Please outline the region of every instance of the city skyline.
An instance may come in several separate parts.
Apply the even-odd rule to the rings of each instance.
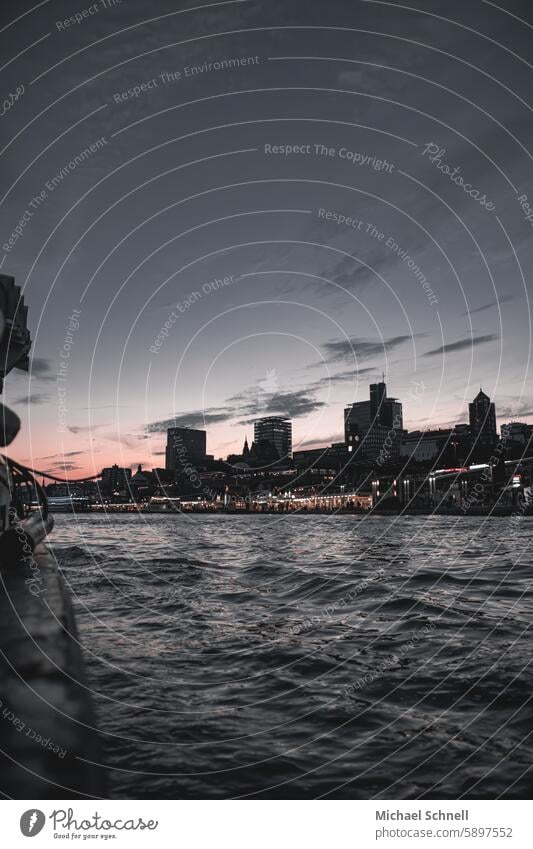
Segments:
[[[249,419],[243,424],[238,422],[234,425],[236,433],[232,441],[224,443],[219,447],[213,437],[213,432],[219,429],[216,413],[207,412],[204,418],[200,412],[186,413],[154,423],[157,428],[150,434],[123,434],[118,465],[134,469],[140,464],[145,468],[160,468],[165,466],[167,430],[175,426],[206,431],[209,453],[217,459],[223,459],[232,454],[240,454],[244,440],[254,435],[254,422],[262,416],[253,417],[248,406]],[[83,428],[73,427],[70,431],[69,450],[65,450],[62,463],[60,454],[29,458],[20,454],[20,445],[14,444],[13,456],[26,462],[30,459],[40,470],[54,474],[64,474],[66,479],[93,475],[103,468],[115,464],[117,451],[109,448],[109,455],[101,451],[101,459],[89,449],[87,453],[79,447],[80,443],[91,438]],[[325,402],[323,408],[330,424],[332,408],[340,416],[338,429],[311,438],[305,428],[305,416],[292,417],[290,413],[279,413],[280,407],[273,406],[267,415],[277,415],[291,419],[293,429],[293,451],[328,447],[331,443],[344,441],[345,434],[344,409],[355,403],[364,403],[372,378],[359,384],[359,401],[346,403],[341,400],[329,406]],[[403,405],[404,427],[409,432],[452,427],[463,422],[468,422],[471,399],[466,398],[462,405],[462,412],[445,420],[432,420],[427,416],[409,417],[409,403],[413,403],[419,410],[425,395],[424,381],[412,380],[407,399],[402,398],[401,393],[395,393]],[[499,430],[502,425],[512,422],[533,423],[533,413],[513,416],[507,408],[500,413],[496,403],[496,420]],[[276,377],[267,372],[263,386]],[[289,393],[297,408],[299,400],[296,393]],[[150,439],[151,449],[141,448],[146,440]],[[285,392],[273,393],[273,397],[284,397]],[[43,460],[56,460],[53,464],[42,464]],[[268,395],[264,394],[263,401],[268,408]],[[307,399],[302,393],[301,404],[305,404]],[[137,438],[139,449],[132,442]],[[260,393],[264,392],[259,382]],[[376,379],[381,376],[376,372]]]
[[[491,445],[490,438],[484,442],[479,433],[484,430],[491,431],[491,421],[482,417],[477,428],[473,416],[473,409],[480,396],[486,397],[490,407],[496,414],[493,418],[497,438],[504,428],[508,428],[506,439],[512,439],[511,435],[519,424],[530,425],[533,430],[533,423],[497,415],[497,407],[492,399],[483,392],[482,388],[467,406],[467,410],[462,420],[458,419],[446,424],[429,422],[423,428],[409,428],[403,419],[402,413],[403,401],[401,397],[388,397],[383,373],[381,381],[368,386],[372,400],[372,391],[384,386],[384,399],[392,406],[384,423],[376,415],[375,402],[362,400],[345,406],[343,414],[343,426],[338,439],[332,439],[326,443],[314,444],[291,443],[292,420],[283,416],[264,416],[251,421],[251,430],[257,438],[259,425],[264,422],[269,426],[271,420],[287,420],[289,437],[289,457],[294,453],[330,448],[332,444],[345,445],[348,452],[355,450],[347,416],[349,410],[355,407],[363,407],[368,404],[373,416],[364,426],[379,432],[376,456],[380,453],[382,441],[391,430],[397,430],[402,436],[396,447],[394,462],[407,462],[407,453],[398,453],[404,443],[421,444],[420,435],[466,427],[469,434],[481,448]],[[138,458],[129,464],[121,464],[114,455],[112,461],[95,468],[87,477],[92,477],[116,467],[133,471],[139,468],[177,470],[185,463],[206,459],[227,462],[232,455],[240,457],[243,445],[249,450],[253,443],[245,429],[237,439],[235,451],[226,451],[218,457],[211,449],[209,443],[209,428],[194,427],[186,424],[176,425],[174,420],[166,429],[164,436],[165,449],[154,454],[154,462],[150,463]],[[65,472],[65,480],[85,477]],[[40,471],[56,474],[52,469],[41,468]],[[190,442],[185,436],[188,430],[191,434]],[[61,475],[61,466],[57,470]],[[76,452],[80,457],[83,452]]]
[[[171,0],[161,0],[151,28],[164,45],[168,22],[180,24],[180,43],[151,54],[143,50],[142,3],[130,0],[90,18],[91,37],[107,51],[87,50],[85,24],[51,32],[50,39],[5,68],[6,85],[14,93],[22,78],[30,82],[8,116],[20,136],[6,147],[5,227],[0,268],[23,287],[34,344],[31,372],[8,376],[3,400],[22,417],[21,433],[12,450],[26,464],[81,476],[118,459],[125,465],[155,465],[163,455],[166,424],[175,420],[208,427],[211,452],[218,456],[238,451],[256,413],[291,416],[295,447],[326,444],[342,437],[342,407],[366,396],[365,385],[383,372],[404,402],[408,429],[466,420],[467,406],[481,384],[497,402],[499,422],[514,418],[533,422],[533,402],[526,378],[530,352],[530,313],[523,272],[533,260],[527,205],[529,154],[520,140],[527,87],[518,63],[507,66],[505,88],[490,76],[497,41],[507,34],[518,53],[527,50],[526,31],[509,15],[487,12],[484,37],[446,23],[447,3],[435,1],[428,19],[388,5],[387,22],[398,38],[365,36],[352,56],[353,15],[347,3],[333,2],[337,30],[324,32],[319,6],[228,2],[223,9],[228,33],[247,30],[246,44],[227,34],[204,42],[198,36],[198,14],[178,12]],[[381,32],[382,8],[365,2],[358,9],[357,29]],[[49,10],[39,8],[23,22],[28,43],[40,39]],[[287,43],[298,9],[304,16],[297,55],[287,56]],[[206,31],[217,31],[219,11],[208,6],[200,13]],[[124,63],[119,34],[127,28],[132,40],[132,60]],[[69,61],[50,66],[47,52],[54,43],[62,56],[68,40]],[[39,112],[39,134],[32,135],[30,118]],[[456,54],[451,62],[446,47],[452,34]],[[425,48],[428,24],[436,43]]]

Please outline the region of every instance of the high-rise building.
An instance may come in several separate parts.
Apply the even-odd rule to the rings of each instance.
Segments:
[[[383,462],[392,462],[398,459],[403,432],[403,411],[401,402],[394,398],[387,397],[386,383],[370,384],[370,393],[368,401],[356,402],[346,407],[344,413],[345,435],[345,442],[350,453],[357,453],[362,458],[374,460],[383,455]]]
[[[176,471],[188,464],[206,460],[206,431],[191,428],[181,427],[175,427],[167,429],[166,461],[165,467],[167,471]]]
[[[109,494],[118,491],[123,491],[127,488],[132,475],[130,468],[121,468],[116,464],[111,467],[107,467],[102,470],[101,481],[103,491]]]
[[[384,405],[384,403],[387,399],[386,386],[384,382],[373,384],[370,385],[370,410],[372,419],[376,418],[376,417]]]
[[[470,428],[474,449],[479,451],[488,450],[495,446],[497,442],[496,420],[495,405],[485,393],[480,389],[479,393],[469,405],[469,410]]]
[[[517,460],[533,455],[533,425],[528,423],[512,421],[501,426],[501,437],[507,459]]]
[[[271,416],[262,418],[255,421],[254,426],[254,442],[258,445],[267,442],[276,450],[279,459],[284,459],[292,456],[292,422],[287,418]]]
[[[501,426],[501,433],[502,439],[524,445],[529,445],[533,439],[533,425],[526,423],[513,421]]]

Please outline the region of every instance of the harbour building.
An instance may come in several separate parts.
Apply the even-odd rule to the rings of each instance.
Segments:
[[[279,459],[284,459],[292,456],[292,423],[288,418],[271,416],[256,420],[254,424],[254,442],[258,445],[265,443],[269,443],[276,451]]]
[[[402,404],[398,399],[388,397],[386,383],[382,382],[370,385],[369,400],[353,403],[344,409],[345,442],[349,453],[357,453],[360,459],[377,460],[381,458],[384,463],[398,461],[403,435],[403,411]]]
[[[167,471],[174,471],[178,470],[188,463],[195,464],[206,460],[206,431],[202,430],[184,427],[175,427],[167,429],[166,461],[165,467]]]
[[[469,405],[469,410],[470,428],[474,451],[482,454],[490,451],[497,444],[497,435],[495,405],[485,393],[480,389],[479,393]]]

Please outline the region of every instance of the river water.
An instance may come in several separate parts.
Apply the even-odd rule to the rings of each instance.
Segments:
[[[532,785],[533,678],[531,656],[533,519],[445,517],[307,516],[88,516],[57,515],[51,543],[72,593],[100,729],[110,797],[125,798],[529,798]]]

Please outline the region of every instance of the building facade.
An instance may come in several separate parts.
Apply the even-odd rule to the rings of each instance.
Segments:
[[[439,459],[439,463],[454,468],[463,465],[471,450],[471,438],[469,425],[459,423],[452,428],[430,429],[419,431],[413,431],[406,434],[403,440],[400,453],[402,459],[425,463],[430,463]]]
[[[111,467],[107,467],[102,470],[101,481],[103,491],[109,494],[116,491],[120,492],[127,489],[132,474],[131,469],[119,467],[116,464]]]
[[[321,448],[300,450],[293,453],[294,466],[298,469],[306,469],[311,468],[333,470],[339,470],[345,467],[350,457],[347,451],[346,445],[343,441],[342,443],[334,443],[330,446]]]
[[[167,429],[166,462],[165,467],[167,471],[173,471],[179,470],[188,463],[198,463],[206,460],[206,431],[183,427],[175,427]]]
[[[370,384],[370,396],[368,401],[356,402],[346,407],[344,412],[345,442],[349,453],[357,453],[362,459],[377,460],[382,459],[384,463],[398,461],[403,434],[403,410],[401,402],[387,396],[386,383]]]
[[[400,451],[401,459],[412,460],[416,462],[426,463],[431,462],[437,458],[442,450],[443,446],[451,435],[451,429],[444,429],[441,431],[413,431],[408,433],[403,440]]]
[[[279,459],[284,459],[292,456],[292,424],[289,419],[282,417],[276,417],[272,416],[262,418],[255,421],[254,426],[254,442],[258,445],[267,442],[276,450]]]
[[[495,405],[485,393],[480,389],[479,393],[469,405],[469,411],[470,429],[474,451],[483,452],[489,451],[497,444],[497,435]]]
[[[528,445],[532,439],[533,435],[533,425],[521,422],[510,422],[501,426],[501,435],[502,439],[521,444],[522,445]]]
[[[505,448],[505,452],[508,459],[519,459],[533,455],[533,425],[521,422],[511,422],[501,426],[501,438]]]

